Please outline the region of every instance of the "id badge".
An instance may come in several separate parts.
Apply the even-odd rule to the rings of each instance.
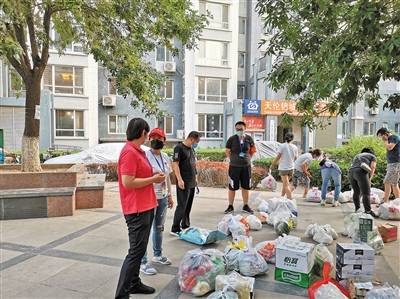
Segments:
[[[240,159],[241,158],[245,158],[245,153],[241,152],[239,154]]]

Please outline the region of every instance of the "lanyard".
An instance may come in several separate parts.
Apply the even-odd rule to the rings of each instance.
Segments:
[[[162,172],[165,173],[165,166],[163,160],[162,155],[160,152],[161,162],[161,166],[159,162],[159,161],[152,151],[150,150],[157,164]]]
[[[243,152],[244,146],[244,137],[242,141],[241,138],[238,136],[239,143],[240,147],[240,153],[245,153]]]

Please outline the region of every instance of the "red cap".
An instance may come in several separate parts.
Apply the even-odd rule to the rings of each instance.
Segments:
[[[163,138],[166,139],[166,137],[165,133],[162,129],[158,128],[154,128],[153,131],[152,129],[149,135],[149,139],[155,136],[158,136]]]

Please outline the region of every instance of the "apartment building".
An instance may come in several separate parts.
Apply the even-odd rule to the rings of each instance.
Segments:
[[[98,67],[92,56],[86,54],[80,44],[75,43],[68,46],[64,54],[60,56],[55,49],[51,49],[48,64],[43,76],[40,115],[40,145],[42,151],[51,148],[68,148],[85,149],[98,143],[98,79]],[[0,127],[3,131],[5,142],[5,149],[11,151],[19,151],[21,147],[22,134],[24,129],[25,97],[24,90],[20,90],[21,84],[21,79],[14,69],[2,61],[0,65]],[[53,39],[56,34],[53,30]]]

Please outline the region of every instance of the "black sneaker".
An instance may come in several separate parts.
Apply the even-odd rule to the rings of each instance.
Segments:
[[[129,293],[132,294],[151,294],[155,293],[155,289],[140,282],[140,283],[130,289]]]
[[[233,213],[234,209],[233,205],[229,205],[228,208],[223,212],[226,214],[228,214]]]
[[[376,215],[375,212],[371,210],[372,211],[365,212],[365,213],[370,215],[375,218],[379,218],[378,217],[377,213]]]
[[[242,210],[247,213],[252,214],[255,212],[246,204],[247,205],[244,205]]]

